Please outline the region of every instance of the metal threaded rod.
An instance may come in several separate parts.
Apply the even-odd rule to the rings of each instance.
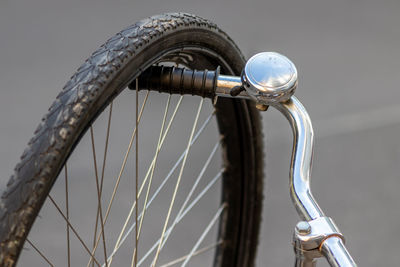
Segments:
[[[219,75],[219,67],[214,71],[203,70],[205,71],[192,70],[183,68],[160,66],[152,66],[146,70],[140,75],[138,80],[139,90],[143,89],[152,90],[173,94],[185,94],[189,93],[195,95],[211,98],[215,96],[215,92],[217,84],[217,80]],[[131,90],[135,88],[134,83],[128,86]]]

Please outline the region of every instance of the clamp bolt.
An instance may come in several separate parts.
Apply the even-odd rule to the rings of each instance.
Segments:
[[[301,235],[306,235],[310,233],[311,231],[311,225],[306,221],[301,221],[297,223],[296,227],[296,231]]]

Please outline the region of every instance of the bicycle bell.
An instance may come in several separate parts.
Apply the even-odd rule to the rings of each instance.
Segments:
[[[297,86],[297,71],[295,66],[287,57],[275,52],[262,52],[251,57],[247,62],[241,76],[243,87],[247,92],[258,104],[267,105],[272,105],[275,103],[284,102],[290,99],[294,92]]]

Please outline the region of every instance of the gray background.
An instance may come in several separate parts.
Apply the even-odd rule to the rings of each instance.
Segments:
[[[398,138],[400,131],[400,106],[397,102],[400,92],[398,88],[400,33],[400,1],[376,1],[346,0],[328,1],[312,0],[290,1],[286,0],[274,1],[251,0],[247,1],[209,0],[198,1],[190,0],[137,1],[119,0],[110,1],[100,0],[0,0],[0,186],[4,186],[34,129],[52,101],[73,72],[95,49],[116,32],[140,19],[152,15],[172,11],[190,12],[211,19],[232,36],[247,57],[259,51],[275,51],[283,53],[294,61],[299,71],[299,88],[297,94],[307,108],[313,120],[316,134],[316,147],[313,171],[312,189],[321,206],[329,216],[333,217],[347,238],[349,249],[360,266],[398,266],[398,230],[400,226],[399,194],[400,144]],[[259,251],[259,266],[292,266],[291,232],[298,218],[290,202],[287,185],[288,167],[291,152],[290,129],[283,117],[274,110],[263,115],[264,129],[268,138],[266,153],[267,181],[263,226]]]

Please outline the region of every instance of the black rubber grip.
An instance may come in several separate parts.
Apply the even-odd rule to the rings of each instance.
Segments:
[[[183,68],[160,66],[152,66],[146,70],[139,76],[138,81],[139,90],[147,89],[148,90],[153,90],[173,94],[188,94],[211,98],[215,96],[215,90],[219,72],[219,66],[215,71],[203,70],[205,71],[192,70]],[[128,87],[131,89],[135,89],[135,81]]]

